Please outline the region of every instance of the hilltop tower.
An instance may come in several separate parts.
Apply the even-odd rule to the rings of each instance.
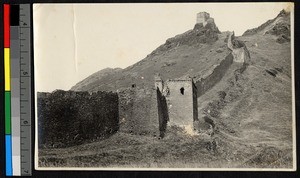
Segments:
[[[206,12],[201,12],[197,14],[197,18],[196,22],[197,24],[202,23],[204,27],[207,23],[207,20],[210,19],[210,14]]]
[[[200,29],[204,27],[209,29],[217,33],[220,33],[219,29],[217,27],[213,18],[209,16],[211,15],[210,14],[206,12],[201,12],[197,14],[196,25],[195,23],[194,30]]]

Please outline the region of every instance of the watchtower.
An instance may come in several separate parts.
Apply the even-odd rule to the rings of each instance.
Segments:
[[[166,99],[166,104],[167,104],[169,124],[172,125],[193,125],[194,121],[198,120],[198,114],[197,93],[197,89],[192,79],[193,78],[170,79],[164,82],[160,78],[156,77],[155,82],[156,88],[159,89],[162,94]]]
[[[168,80],[166,83],[167,88],[166,91],[166,98],[168,106],[169,115],[169,119],[170,125],[192,125],[194,120],[198,120],[198,116],[197,95],[197,90],[195,85],[192,79],[190,78],[186,78],[188,79],[178,79]]]
[[[197,24],[200,23],[204,24],[202,25],[205,26],[207,21],[210,17],[210,14],[206,12],[201,12],[197,14]]]

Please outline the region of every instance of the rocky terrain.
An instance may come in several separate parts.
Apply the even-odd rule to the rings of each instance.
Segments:
[[[39,165],[55,167],[97,167],[160,168],[168,167],[185,168],[292,168],[293,155],[292,150],[292,108],[290,22],[290,14],[283,10],[278,16],[256,28],[247,31],[241,36],[233,38],[233,49],[245,47],[249,54],[250,58],[242,62],[232,62],[223,72],[217,80],[198,97],[198,113],[199,123],[196,123],[200,132],[195,132],[191,129],[174,126],[167,128],[166,136],[162,139],[144,134],[131,132],[126,125],[122,129],[123,115],[127,117],[130,113],[120,113],[120,130],[107,139],[74,147],[55,149],[40,149],[39,156]],[[165,79],[186,76],[191,76],[197,83],[208,76],[234,51],[226,46],[230,32],[220,32],[215,23],[210,23],[205,26],[197,23],[193,29],[169,39],[145,58],[135,64],[124,69],[106,69],[91,76],[75,85],[71,90],[92,92],[101,91],[113,91],[118,92],[122,102],[128,101],[128,105],[122,106],[141,111],[139,118],[145,116],[145,110],[139,108],[148,108],[150,100],[146,98],[154,86],[154,75],[158,73]],[[138,93],[134,95],[123,92],[134,89]],[[134,101],[141,104],[130,105]]]
[[[276,41],[279,43],[283,43],[289,41],[290,41],[290,32],[291,34],[290,25],[290,14],[284,10],[282,10],[278,15],[277,17],[271,20],[269,20],[265,23],[258,27],[253,29],[248,30],[241,36],[245,36],[259,34],[269,34],[277,36],[277,37]]]

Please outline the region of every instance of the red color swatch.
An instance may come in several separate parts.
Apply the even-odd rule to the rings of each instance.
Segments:
[[[4,19],[4,48],[9,48],[10,46],[10,5],[8,4],[4,4],[4,14],[3,19],[4,17],[3,21]]]

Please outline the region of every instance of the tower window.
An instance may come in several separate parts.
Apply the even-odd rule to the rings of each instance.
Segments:
[[[183,86],[180,90],[180,92],[183,96],[184,94],[184,90]]]

